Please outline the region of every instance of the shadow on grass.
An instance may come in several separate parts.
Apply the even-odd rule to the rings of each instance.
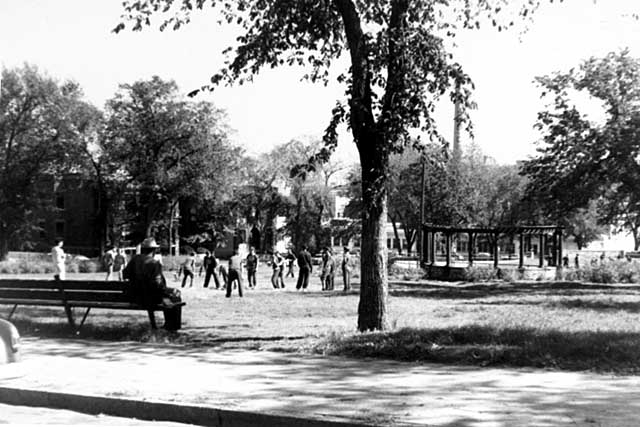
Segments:
[[[604,295],[608,294],[615,295],[631,295],[640,296],[640,289],[635,288],[592,285],[570,284],[563,283],[555,284],[526,284],[498,284],[454,286],[444,288],[440,287],[411,288],[399,287],[392,287],[389,291],[389,295],[393,297],[437,299],[474,300],[491,297],[510,296],[516,297],[521,296],[582,296],[590,294]],[[516,301],[505,301],[505,303],[519,303]],[[492,302],[498,305],[502,302]]]
[[[626,311],[632,313],[640,313],[640,302],[619,301],[611,300],[593,300],[577,298],[578,299],[569,299],[551,302],[547,302],[544,304],[553,307],[557,307],[573,309],[585,309],[605,312],[614,311]]]
[[[548,368],[571,370],[591,370],[626,373],[640,373],[640,333],[594,331],[572,332],[553,330],[549,331],[522,328],[500,329],[482,326],[466,326],[468,327],[438,329],[404,328],[396,331],[346,335],[335,335],[321,341],[313,347],[316,353],[363,358],[380,358],[407,361],[422,361],[451,364]]]

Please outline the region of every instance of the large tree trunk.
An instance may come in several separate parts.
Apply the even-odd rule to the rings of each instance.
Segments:
[[[361,247],[361,278],[358,325],[359,331],[378,330],[388,329],[387,310],[388,280],[387,273],[387,249],[386,245],[387,197],[385,186],[386,179],[385,154],[378,152],[370,152],[361,156],[363,196],[362,230]]]

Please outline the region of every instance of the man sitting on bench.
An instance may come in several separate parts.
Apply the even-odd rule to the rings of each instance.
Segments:
[[[176,313],[176,309],[172,307],[172,303],[177,303],[181,302],[179,290],[167,287],[165,279],[162,272],[162,265],[153,257],[159,247],[154,238],[146,238],[141,245],[141,253],[134,256],[127,265],[123,271],[124,278],[129,280],[131,286],[129,295],[130,295],[132,302],[139,304],[152,310],[159,305],[165,305],[168,307],[163,310],[165,321],[164,327],[171,330],[179,328],[180,319],[174,319]],[[177,328],[175,324],[177,321]]]

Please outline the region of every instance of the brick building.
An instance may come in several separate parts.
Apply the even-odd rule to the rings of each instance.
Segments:
[[[30,241],[34,244],[33,250],[46,252],[50,250],[55,239],[59,237],[65,241],[65,252],[73,254],[80,254],[88,256],[98,256],[100,252],[100,232],[97,220],[98,204],[98,195],[94,183],[79,174],[68,174],[61,178],[52,176],[43,179],[37,184],[38,190],[45,195],[45,206],[35,213],[40,230],[32,233]],[[24,250],[25,242],[17,241],[11,244],[10,250]]]

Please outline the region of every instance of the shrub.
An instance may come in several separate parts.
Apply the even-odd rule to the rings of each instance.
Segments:
[[[521,279],[522,274],[516,269],[511,268],[507,269],[499,269],[499,277],[503,280],[507,282],[512,283],[520,279]]]
[[[103,270],[102,264],[99,260],[95,259],[91,259],[87,260],[82,260],[78,262],[78,269],[80,273],[95,273]]]
[[[51,262],[34,258],[19,258],[19,259],[0,262],[0,274],[43,274],[52,273],[54,270],[53,265]]]
[[[500,270],[490,267],[470,266],[465,269],[465,279],[470,282],[485,281],[497,280]]]
[[[66,263],[66,272],[71,273],[77,273],[80,271],[79,266],[79,262],[77,261],[71,261]]]
[[[19,272],[17,263],[16,263],[12,261],[2,261],[4,262],[0,262],[0,273],[5,274],[16,274]]]
[[[390,265],[388,268],[388,276],[401,280],[414,281],[419,280],[425,277],[426,273],[422,268],[416,267],[412,268],[408,267],[402,267],[394,265]]]
[[[640,264],[634,261],[618,260],[614,260],[606,262],[586,265],[576,271],[576,275],[579,280],[595,283],[640,283]]]

